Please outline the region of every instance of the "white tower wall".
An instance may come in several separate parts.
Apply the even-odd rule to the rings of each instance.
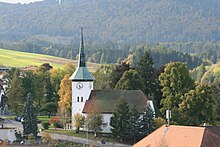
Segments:
[[[75,114],[80,113],[78,114],[82,114],[82,113],[85,103],[89,98],[91,91],[92,89],[93,91],[93,81],[73,81],[72,84],[72,112],[73,128],[75,128],[74,125],[74,118]],[[82,89],[81,87],[80,89],[78,85],[83,85]]]

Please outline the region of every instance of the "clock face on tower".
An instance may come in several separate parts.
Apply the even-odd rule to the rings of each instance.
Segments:
[[[79,90],[81,90],[83,88],[83,84],[79,82],[79,83],[76,84],[76,88]]]

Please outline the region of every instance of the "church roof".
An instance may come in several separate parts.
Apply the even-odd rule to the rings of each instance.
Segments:
[[[75,81],[93,81],[95,78],[93,76],[88,70],[86,66],[85,57],[84,49],[83,36],[83,30],[81,27],[81,39],[79,53],[79,57],[78,66],[76,70],[72,75],[70,78],[70,80]]]
[[[155,147],[161,146],[178,147],[219,147],[220,143],[220,137],[218,132],[220,128],[220,127],[202,127],[182,126],[177,126],[173,125],[169,126],[168,127],[164,125],[159,128],[146,137],[141,140],[132,146],[135,147],[142,147],[146,146]]]
[[[70,78],[70,80],[75,81],[93,81],[95,79],[91,73],[90,73],[86,67],[78,67],[75,72],[74,72]]]
[[[86,102],[83,111],[83,113],[87,113],[94,108],[94,102],[98,108],[99,111],[101,111],[101,113],[113,113],[116,105],[121,97],[125,98],[125,101],[129,104],[130,108],[135,107],[139,113],[143,113],[147,105],[147,99],[141,90],[92,90],[89,98]]]

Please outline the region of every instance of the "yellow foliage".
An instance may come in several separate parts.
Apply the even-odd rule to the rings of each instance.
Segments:
[[[72,92],[71,81],[68,79],[70,78],[69,74],[66,74],[62,80],[60,85],[60,89],[58,93],[60,97],[58,104],[59,108],[59,112],[62,114],[63,113],[65,113],[71,110],[71,104],[72,96]]]

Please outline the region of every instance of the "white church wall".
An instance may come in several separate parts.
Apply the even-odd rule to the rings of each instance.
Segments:
[[[110,118],[111,118],[113,114],[103,114],[103,123],[102,130],[103,128],[102,132],[109,133],[111,133],[110,129],[112,128],[110,125]]]

